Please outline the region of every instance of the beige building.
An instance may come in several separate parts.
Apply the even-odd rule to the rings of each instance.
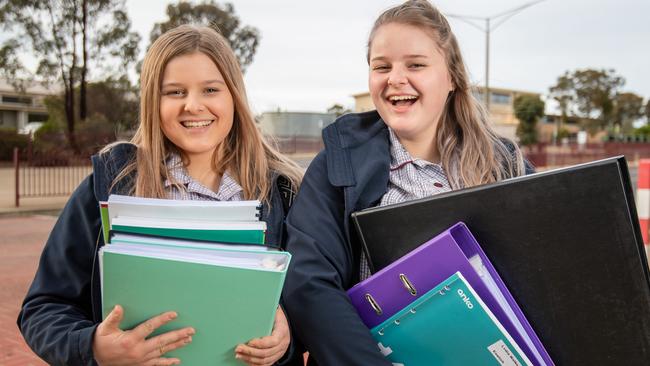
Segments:
[[[23,92],[16,91],[14,87],[4,79],[0,79],[0,127],[9,128],[15,128],[19,131],[23,130],[32,122],[45,122],[48,117],[47,109],[44,103],[44,98],[57,92],[52,89],[48,88],[40,84],[34,83],[27,86]]]
[[[327,113],[305,112],[297,112],[280,111],[276,112],[264,112],[257,118],[263,134],[282,138],[287,137],[315,138],[320,140],[322,130],[334,121],[336,117],[334,114]]]
[[[515,116],[513,107],[515,98],[521,95],[531,95],[540,97],[539,93],[500,88],[490,88],[490,101],[489,110],[490,118],[497,133],[505,137],[512,139],[516,139],[516,129],[518,122]],[[353,94],[355,101],[355,112],[362,112],[376,109],[368,92]],[[479,101],[484,102],[484,87],[477,87],[473,93]]]

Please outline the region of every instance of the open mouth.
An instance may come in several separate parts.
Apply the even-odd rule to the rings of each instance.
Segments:
[[[210,125],[215,121],[213,120],[201,120],[199,121],[181,121],[181,124],[186,128],[199,128],[206,127]]]
[[[388,97],[388,101],[394,106],[409,106],[413,104],[417,101],[418,97],[419,96],[411,95],[395,95]]]

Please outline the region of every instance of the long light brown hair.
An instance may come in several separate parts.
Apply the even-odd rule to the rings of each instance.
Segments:
[[[132,194],[143,197],[165,198],[167,196],[163,183],[166,178],[172,180],[165,163],[171,152],[183,153],[164,136],[161,128],[160,105],[162,80],[165,68],[169,61],[176,57],[196,52],[200,52],[208,56],[218,68],[232,96],[234,105],[234,117],[232,129],[226,138],[218,147],[213,155],[213,168],[220,174],[227,170],[242,187],[244,199],[258,199],[268,203],[273,174],[280,174],[288,178],[296,189],[302,180],[302,170],[294,163],[282,155],[265,140],[256,125],[248,104],[243,78],[238,62],[226,39],[211,28],[186,25],[182,25],[163,34],[151,45],[143,61],[141,73],[140,124],[131,142],[137,146],[137,158],[122,171],[115,180],[116,182],[135,171],[137,173]]]
[[[368,61],[373,39],[377,31],[381,26],[391,23],[395,23],[419,27],[430,35],[444,56],[454,89],[449,95],[436,130],[435,142],[440,155],[442,166],[446,169],[449,181],[453,188],[468,187],[492,182],[524,174],[524,165],[521,152],[515,143],[507,142],[498,136],[491,127],[485,110],[472,94],[468,76],[456,38],[444,16],[426,0],[411,0],[387,10],[378,17],[370,33],[368,44]]]

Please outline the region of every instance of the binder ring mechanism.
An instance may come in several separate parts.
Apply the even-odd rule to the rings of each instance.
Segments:
[[[381,308],[374,298],[373,298],[371,294],[367,293],[366,292],[365,297],[366,299],[369,303],[373,309],[377,314],[377,315],[381,315],[383,312]]]
[[[417,291],[413,284],[410,281],[405,274],[401,273],[400,275],[399,273],[399,277],[404,286],[409,292],[412,296],[417,296]]]

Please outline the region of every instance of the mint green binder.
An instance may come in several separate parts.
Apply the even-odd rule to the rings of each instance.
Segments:
[[[148,235],[173,238],[208,241],[216,242],[254,244],[263,244],[265,239],[265,232],[262,230],[204,230],[190,229],[172,228],[152,227],[121,225],[117,225],[113,224],[111,229],[117,232]]]
[[[196,328],[192,343],[178,350],[167,353],[167,357],[179,357],[183,365],[242,365],[234,357],[234,348],[239,344],[271,333],[276,310],[290,257],[289,253],[281,252],[230,251],[229,250],[180,248],[166,250],[158,247],[140,248],[136,245],[111,244],[100,249],[100,263],[102,290],[102,309],[104,318],[117,303],[123,306],[125,318],[121,324],[122,329],[130,329],[147,319],[166,311],[177,311],[178,318],[157,330],[153,335],[188,326]],[[251,268],[251,263],[259,263],[259,268]]]
[[[515,366],[532,365],[502,326],[459,272],[455,274],[396,314],[371,330],[372,335],[377,341],[381,352],[396,365],[413,366],[424,366],[433,365],[456,366],[478,365],[485,366]]]

